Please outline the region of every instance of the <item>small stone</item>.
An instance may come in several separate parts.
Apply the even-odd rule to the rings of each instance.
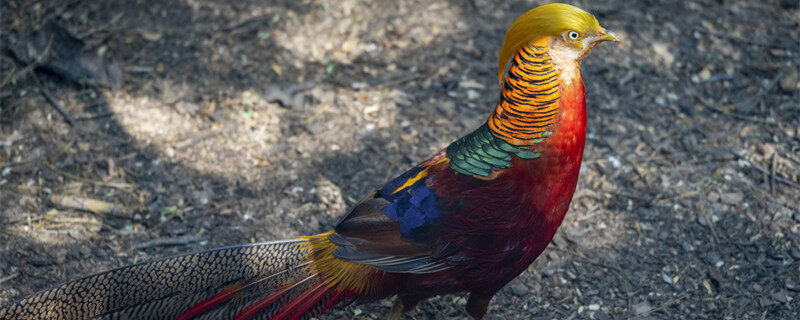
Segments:
[[[647,302],[643,302],[636,304],[633,308],[634,312],[637,316],[642,315],[649,313],[652,309],[651,305]]]
[[[665,274],[662,274],[662,280],[668,284],[673,284],[673,282],[671,277]]]
[[[610,320],[611,318],[609,315],[601,311],[598,311],[595,313],[595,317],[600,320]]]
[[[600,309],[600,305],[598,304],[590,304],[588,307],[588,309],[592,311],[596,311]]]
[[[517,296],[521,297],[525,296],[528,292],[528,287],[523,284],[516,284],[511,287],[512,293]]]
[[[711,72],[710,70],[711,66],[706,66],[703,70],[696,75],[699,80],[706,80],[710,78],[711,76]]]
[[[90,144],[86,142],[80,142],[76,145],[78,146],[78,150],[82,152],[87,152],[91,150],[91,144]]]
[[[764,144],[760,144],[758,148],[760,152],[764,159],[768,159],[772,157],[775,153],[776,152],[776,148],[775,144],[767,143],[762,143]]]
[[[773,293],[771,296],[773,300],[780,303],[784,303],[788,302],[788,300],[786,295],[783,291],[780,291]]]
[[[176,109],[177,109],[189,114],[192,115],[196,114],[200,107],[198,104],[192,102],[180,101],[175,105]]]
[[[698,223],[703,226],[707,227],[708,225],[708,221],[705,216],[706,215],[698,215]]]
[[[800,90],[800,82],[798,78],[798,70],[793,70],[785,75],[780,81],[779,85],[781,89],[787,92],[794,92]]]
[[[639,207],[638,209],[637,207],[637,212],[640,218],[645,220],[654,218],[659,214],[654,210],[643,207]]]
[[[475,90],[467,90],[467,98],[470,100],[477,100],[481,96],[479,92]]]
[[[733,205],[741,204],[745,195],[741,192],[733,192],[731,193],[725,193],[720,195],[720,201],[726,204]]]
[[[757,292],[762,292],[763,288],[761,285],[757,284],[753,284],[752,287],[753,290]]]
[[[720,288],[722,287],[724,283],[724,278],[723,280],[722,275],[719,270],[713,268],[709,268],[708,272],[708,276],[712,283],[716,288]]]
[[[790,256],[791,256],[795,259],[800,260],[800,249],[799,249],[796,247],[791,247],[791,248],[789,251]]]
[[[791,291],[800,292],[800,287],[792,283],[787,282],[785,285],[786,289],[787,289]]]

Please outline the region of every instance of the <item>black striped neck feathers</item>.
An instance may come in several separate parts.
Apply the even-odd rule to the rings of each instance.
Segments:
[[[559,72],[554,65],[547,47],[525,44],[511,61],[507,76],[505,79],[497,106],[488,121],[489,128],[494,136],[514,146],[532,146],[544,140],[552,132],[548,129],[558,121],[560,92],[559,88],[560,84]]]
[[[498,170],[511,167],[512,155],[524,160],[539,158],[541,154],[536,150],[535,146],[545,140],[552,132],[548,129],[558,121],[561,79],[546,47],[525,44],[511,62],[508,74],[505,80],[498,103],[488,122],[475,131],[451,144],[447,149],[447,155],[450,160],[450,168],[459,173],[471,175],[484,179],[491,179]]]

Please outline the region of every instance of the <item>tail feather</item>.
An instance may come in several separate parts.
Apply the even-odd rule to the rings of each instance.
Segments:
[[[191,307],[177,317],[176,320],[190,320],[213,309],[218,306],[227,303],[232,299],[241,297],[244,290],[249,289],[257,285],[265,285],[273,287],[275,286],[267,282],[280,276],[284,276],[291,271],[297,272],[309,263],[308,262],[301,264],[254,281],[246,285],[235,284],[232,286],[217,293],[210,297]]]
[[[281,308],[272,318],[272,320],[286,320],[290,317],[294,320],[303,315],[307,311],[319,303],[322,298],[331,289],[322,281],[318,281],[318,283],[298,296],[294,298]]]
[[[284,285],[283,287],[261,299],[249,305],[236,315],[232,320],[248,320],[261,313],[271,306],[274,306],[275,302],[282,298],[291,298],[291,296],[286,294],[301,285],[305,284],[310,280],[316,277],[318,275],[312,275],[292,285]]]
[[[240,292],[243,286],[236,284],[231,287],[220,292],[190,308],[178,316],[175,320],[190,320],[232,299]]]
[[[133,265],[86,277],[37,293],[11,305],[0,308],[0,319],[55,319],[59,320],[76,319],[231,319],[256,301],[263,299],[264,293],[275,292],[287,284],[295,283],[290,295],[282,294],[269,304],[276,304],[267,312],[253,314],[254,318],[266,318],[294,297],[308,289],[309,285],[298,283],[296,279],[308,278],[310,269],[303,267],[309,252],[298,245],[308,240],[295,240],[247,245],[212,250]]]

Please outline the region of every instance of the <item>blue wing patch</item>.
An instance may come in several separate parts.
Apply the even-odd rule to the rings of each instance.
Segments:
[[[382,197],[391,203],[381,210],[389,218],[400,223],[399,229],[403,236],[413,238],[416,233],[422,230],[425,225],[432,224],[434,225],[439,224],[440,212],[436,205],[436,198],[434,190],[427,186],[428,177],[419,179],[409,186],[400,190],[396,190],[407,183],[406,182],[415,177],[424,169],[420,168],[413,168],[384,186],[380,191]]]

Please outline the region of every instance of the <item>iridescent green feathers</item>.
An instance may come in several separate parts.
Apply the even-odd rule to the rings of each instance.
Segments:
[[[514,146],[492,135],[486,123],[470,134],[465,136],[454,142],[447,147],[447,156],[450,160],[449,164],[451,169],[462,174],[484,176],[490,175],[492,171],[511,167],[512,154],[524,160],[538,158],[540,154],[531,150],[526,146]]]

